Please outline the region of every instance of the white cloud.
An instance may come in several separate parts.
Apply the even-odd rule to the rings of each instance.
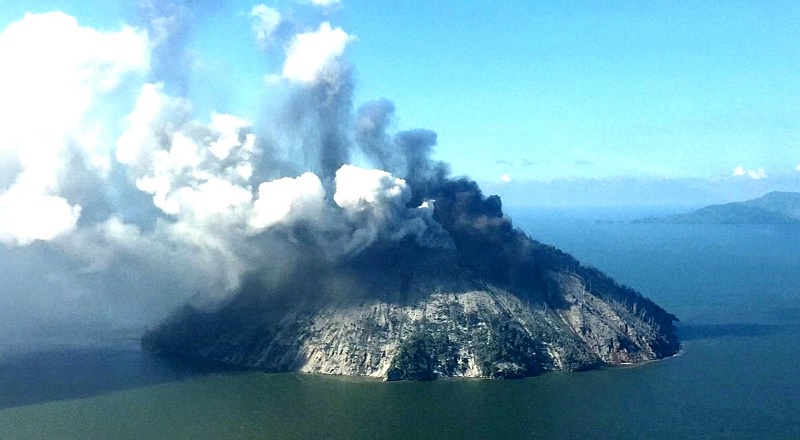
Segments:
[[[135,107],[128,117],[128,127],[118,140],[116,155],[118,162],[128,166],[129,175],[134,179],[138,189],[151,195],[155,206],[189,226],[201,229],[215,225],[209,233],[222,232],[245,220],[252,201],[249,180],[252,174],[255,137],[247,132],[250,122],[231,115],[212,113],[211,122],[206,126],[188,118],[191,106],[186,100],[165,95],[162,84],[148,84],[143,86]]]
[[[253,152],[254,145],[251,141],[242,144],[239,138],[242,132],[250,127],[250,122],[241,118],[229,114],[212,113],[211,120],[209,127],[220,136],[214,141],[212,141],[209,147],[210,152],[220,160],[224,160],[228,158],[235,147],[241,145],[249,152]]]
[[[340,67],[336,60],[342,55],[347,44],[355,39],[340,28],[332,28],[329,22],[323,22],[315,32],[302,33],[295,35],[286,50],[287,55],[282,72],[282,78],[307,85],[317,84],[322,81],[333,82],[338,76]]]
[[[170,97],[163,93],[163,84],[145,84],[141,89],[134,107],[127,118],[128,126],[116,142],[116,158],[118,162],[138,170],[147,169],[151,167],[149,160],[151,154],[160,148],[160,140],[161,130],[174,125],[181,125],[188,121],[191,110],[191,105],[187,100]]]
[[[433,201],[424,201],[418,208],[407,208],[407,204],[411,198],[411,190],[404,179],[398,178],[385,171],[376,169],[366,169],[346,164],[337,170],[335,179],[336,189],[333,198],[335,203],[344,210],[347,221],[354,228],[345,252],[359,251],[380,238],[387,238],[391,240],[398,240],[407,236],[415,237],[420,244],[428,246],[443,246],[447,240],[439,225],[433,219]]]
[[[36,240],[50,240],[74,230],[82,208],[76,205],[70,205],[68,201],[60,197],[40,193],[36,191],[27,191],[21,186],[15,186],[10,190],[0,194],[0,241],[11,244],[26,245]]]
[[[511,178],[509,174],[503,174],[500,178],[501,181],[505,183],[507,183],[511,182]]]
[[[336,204],[348,211],[357,212],[362,212],[374,205],[382,205],[388,203],[398,205],[404,205],[412,196],[405,180],[393,176],[388,172],[377,169],[365,169],[350,165],[343,165],[336,173],[336,191],[334,197]]]
[[[325,191],[318,176],[312,173],[308,172],[296,178],[287,177],[268,182],[260,183],[258,190],[258,198],[254,204],[250,224],[253,229],[257,231],[265,229],[280,223],[293,222],[299,220],[317,220],[322,217],[325,203]]]
[[[213,113],[207,125],[191,118],[192,106],[188,100],[167,95],[162,84],[146,84],[141,88],[136,104],[127,117],[127,126],[116,143],[116,160],[125,166],[129,177],[140,191],[151,196],[153,205],[166,215],[159,218],[154,231],[139,234],[137,239],[128,243],[113,231],[124,231],[137,226],[120,223],[119,219],[109,219],[104,227],[92,233],[102,237],[116,253],[131,246],[131,258],[142,259],[142,265],[149,265],[146,249],[151,247],[166,255],[183,255],[191,261],[205,284],[195,290],[205,294],[224,295],[237,287],[241,276],[253,263],[250,256],[257,253],[250,248],[259,244],[248,243],[247,239],[258,232],[249,223],[254,216],[255,203],[250,180],[253,173],[255,152],[255,136],[249,132],[250,122],[232,115]],[[187,276],[182,271],[178,278]],[[186,285],[195,285],[193,280]]]
[[[340,4],[340,0],[311,0],[311,3],[318,6],[327,6],[331,5]]]
[[[256,40],[265,47],[273,43],[275,33],[283,20],[280,12],[263,4],[260,4],[253,7],[250,14],[255,20],[251,28],[255,34]]]
[[[748,177],[755,180],[761,180],[766,178],[767,176],[765,169],[761,167],[754,169],[746,169],[741,166],[734,168],[733,175],[739,177]]]
[[[11,182],[7,188],[0,187],[0,217],[0,242],[26,244],[34,240],[48,240],[73,230],[82,208],[62,195],[63,179],[69,178],[69,160],[76,155],[88,165],[91,171],[101,174],[107,173],[110,165],[108,143],[101,140],[108,127],[97,120],[102,112],[104,95],[120,86],[125,78],[135,72],[144,72],[149,66],[150,55],[147,34],[126,26],[115,32],[103,32],[80,26],[75,18],[60,12],[42,14],[26,14],[24,18],[9,25],[0,35],[0,58],[3,67],[0,72],[0,123],[3,128],[0,134],[0,158],[19,164],[16,176],[5,176],[4,181]]]
[[[794,168],[795,170],[800,172],[800,164],[799,164]]]

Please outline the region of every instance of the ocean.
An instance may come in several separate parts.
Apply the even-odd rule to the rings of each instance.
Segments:
[[[365,379],[251,372],[198,371],[158,360],[141,351],[135,341],[98,346],[66,346],[41,352],[18,351],[0,356],[0,439],[563,439],[800,439],[800,274],[800,227],[780,226],[633,224],[630,219],[674,211],[657,208],[600,210],[511,209],[515,224],[540,241],[552,244],[638,290],[681,319],[682,353],[671,358],[642,365],[576,373],[550,373],[522,380],[449,380],[389,383]]]

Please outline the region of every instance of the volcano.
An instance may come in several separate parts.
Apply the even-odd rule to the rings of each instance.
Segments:
[[[268,287],[255,273],[248,276],[236,293],[218,304],[186,305],[142,337],[143,347],[158,354],[191,362],[205,362],[272,372],[297,371],[311,373],[367,376],[389,380],[427,380],[442,377],[478,377],[509,378],[530,376],[553,370],[581,370],[655,360],[675,354],[681,348],[673,326],[677,318],[629,287],[621,285],[595,268],[585,266],[566,253],[528,237],[504,215],[499,196],[485,197],[473,180],[444,178],[416,182],[417,198],[408,202],[412,206],[424,199],[436,201],[432,216],[448,240],[447,246],[426,247],[407,237],[400,240],[378,240],[365,249],[346,258],[332,260],[308,244],[301,225],[291,232],[304,256],[282,283]]]
[[[388,97],[356,103],[356,68],[348,61],[346,47],[361,40],[330,21],[336,9],[311,11],[324,2],[288,2],[282,12],[262,4],[222,20],[202,2],[141,2],[142,28],[123,25],[116,31],[86,27],[64,12],[29,14],[0,32],[0,51],[10,48],[0,84],[0,115],[8,116],[0,138],[0,241],[10,275],[0,306],[9,318],[0,323],[12,333],[79,327],[116,334],[149,327],[142,345],[165,356],[270,371],[297,371],[403,379],[429,379],[442,376],[513,377],[656,359],[678,351],[673,316],[632,290],[514,228],[497,196],[485,196],[472,179],[451,176],[450,167],[440,160],[454,154],[483,179],[508,170],[499,163],[549,161],[547,144],[521,135],[509,149],[488,123],[479,137],[475,127],[447,139],[447,153],[436,159],[437,132],[421,127],[402,127]],[[454,117],[428,98],[436,94],[412,62],[415,78],[401,80],[435,119]],[[506,86],[493,82],[473,85],[488,93]],[[397,54],[408,61],[425,61],[418,53]],[[248,33],[252,29],[252,52],[239,40]],[[539,171],[529,167],[519,178],[537,178]],[[385,64],[387,78],[397,76],[391,64]],[[470,87],[458,101],[469,106]],[[486,69],[466,63],[463,69]]]
[[[142,337],[142,345],[153,352],[180,359],[271,371],[293,371],[399,379],[431,379],[444,376],[521,377],[552,370],[576,370],[656,359],[674,354],[680,348],[673,325],[676,318],[628,287],[621,286],[595,269],[585,267],[564,252],[531,239],[513,226],[497,196],[485,196],[475,182],[465,177],[451,177],[449,165],[432,157],[438,133],[421,127],[397,131],[394,103],[384,97],[353,107],[353,68],[343,56],[344,46],[354,38],[325,22],[315,31],[302,32],[289,40],[283,72],[271,84],[283,81],[281,98],[256,126],[240,118],[217,115],[208,126],[183,116],[184,101],[166,99],[158,85],[145,88],[141,101],[146,115],[150,101],[169,103],[156,119],[134,118],[122,144],[124,162],[134,168],[137,187],[153,196],[153,203],[165,214],[155,229],[168,229],[193,249],[206,250],[197,274],[212,274],[198,289],[198,298],[178,310]],[[467,145],[462,155],[478,149]]]

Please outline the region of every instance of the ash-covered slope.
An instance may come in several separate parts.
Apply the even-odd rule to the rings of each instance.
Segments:
[[[680,346],[672,323],[678,319],[627,286],[621,286],[594,268],[585,267],[567,254],[525,236],[503,214],[498,196],[484,197],[473,181],[439,178],[416,184],[420,198],[409,203],[415,207],[419,200],[435,199],[434,219],[442,226],[453,243],[444,247],[424,247],[410,238],[397,241],[383,240],[350,257],[333,261],[310,251],[285,282],[268,288],[254,273],[235,296],[212,308],[186,306],[143,337],[143,345],[152,351],[174,357],[215,362],[268,371],[298,371],[329,374],[374,376],[389,379],[430,379],[442,376],[488,377],[523,377],[551,370],[581,370],[608,364],[632,363],[662,358],[676,353]],[[297,242],[309,249],[300,229]]]

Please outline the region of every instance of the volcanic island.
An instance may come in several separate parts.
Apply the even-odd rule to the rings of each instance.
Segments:
[[[632,288],[619,284],[597,269],[585,266],[568,254],[552,246],[538,242],[516,228],[503,212],[499,196],[484,196],[477,184],[466,178],[448,178],[444,172],[429,172],[407,178],[412,195],[403,199],[406,207],[433,205],[425,237],[406,233],[384,234],[363,249],[332,258],[300,222],[285,231],[300,258],[282,269],[286,273],[277,281],[266,282],[258,273],[249,274],[235,293],[213,304],[188,304],[173,312],[168,318],[144,334],[141,345],[148,350],[173,359],[272,372],[297,372],[381,378],[385,380],[429,380],[442,377],[516,378],[537,375],[549,371],[591,369],[656,360],[676,354],[681,349],[674,324],[678,319]]]

